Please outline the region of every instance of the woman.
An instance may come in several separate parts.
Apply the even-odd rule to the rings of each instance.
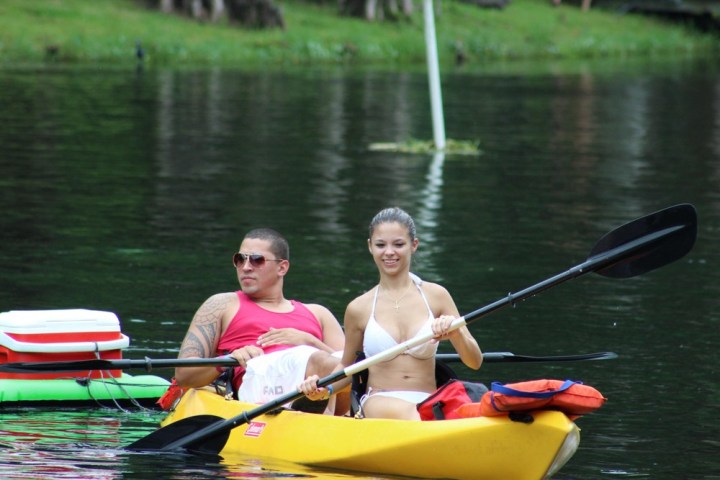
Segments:
[[[362,350],[368,358],[400,343],[432,332],[435,338],[393,358],[370,367],[366,393],[361,400],[362,413],[365,417],[419,420],[416,404],[428,397],[437,387],[435,379],[435,355],[440,340],[449,340],[468,368],[478,369],[482,362],[482,353],[477,343],[465,326],[449,332],[452,321],[460,315],[447,289],[437,284],[423,281],[410,272],[412,256],[419,244],[413,219],[403,210],[395,207],[382,210],[372,220],[369,227],[368,247],[379,272],[379,282],[374,288],[353,300],[347,307],[344,319],[345,343],[342,361],[336,370],[343,369],[355,361],[357,352]],[[298,388],[312,400],[327,399],[334,389],[317,388],[318,376],[314,375],[307,378]],[[344,380],[335,385],[335,390],[348,382]]]

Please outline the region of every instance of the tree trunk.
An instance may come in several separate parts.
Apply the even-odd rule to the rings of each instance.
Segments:
[[[402,0],[402,13],[407,17],[411,17],[413,12],[413,4],[412,0]]]
[[[387,18],[391,20],[397,20],[404,17],[409,18],[413,12],[413,0],[339,0],[339,9],[341,14],[351,16],[364,18],[369,21],[381,21]]]
[[[174,1],[172,0],[160,0],[160,3],[159,7],[160,11],[166,13],[170,13],[174,11]]]
[[[220,18],[223,13],[225,9],[224,0],[210,0],[210,4],[209,9],[210,10],[209,17],[212,22],[216,22]]]
[[[387,7],[385,10],[389,15],[389,18],[394,19],[392,20],[397,19],[400,10],[397,3],[397,0],[385,0]]]
[[[242,25],[253,28],[284,28],[284,21],[282,11],[270,0],[227,0],[226,5],[229,19]]]
[[[362,0],[339,0],[338,3],[340,14],[349,16],[366,18],[365,13],[365,2]]]
[[[375,19],[376,17],[377,4],[377,0],[367,0],[364,2],[365,6],[364,10],[365,12],[365,19],[371,21]]]
[[[202,4],[202,0],[189,0],[189,4],[186,6],[189,10],[191,17],[195,19],[202,19],[204,16],[204,12]]]

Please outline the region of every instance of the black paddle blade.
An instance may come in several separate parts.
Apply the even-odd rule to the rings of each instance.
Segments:
[[[483,361],[490,363],[517,363],[550,362],[584,361],[603,360],[607,360],[619,358],[617,354],[613,352],[601,352],[585,354],[571,355],[545,356],[538,356],[518,355],[508,352],[500,352],[496,353],[491,352],[483,354]],[[442,353],[436,356],[441,358]],[[447,354],[450,356],[454,354]]]
[[[509,363],[542,362],[590,361],[591,360],[606,360],[619,358],[617,354],[613,352],[601,352],[585,354],[550,356],[539,356],[519,355],[509,352],[483,352],[483,363]],[[455,354],[447,353],[436,354],[436,359],[445,362],[461,362],[460,355],[456,353]]]
[[[200,453],[219,453],[223,448],[230,434],[229,430],[222,431],[215,435],[204,438],[195,445],[186,441],[207,427],[226,421],[225,419],[214,415],[195,415],[178,421],[161,428],[125,447],[125,449],[137,451],[155,451],[164,450],[168,451],[175,450],[172,444],[182,439],[185,443],[181,448]]]
[[[628,249],[628,256],[622,256],[614,262],[595,270],[597,274],[613,278],[627,278],[643,274],[682,258],[691,250],[695,242],[697,233],[697,216],[695,208],[689,204],[680,204],[659,211],[635,220],[613,230],[600,239],[591,252],[589,259],[600,257],[618,247],[625,248],[635,242],[644,245],[636,251]]]

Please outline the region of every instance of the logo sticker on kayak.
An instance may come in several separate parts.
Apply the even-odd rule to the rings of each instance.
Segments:
[[[246,436],[255,437],[259,437],[267,424],[263,422],[250,422],[244,434]]]

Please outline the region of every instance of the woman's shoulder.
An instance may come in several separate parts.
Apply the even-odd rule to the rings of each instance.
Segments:
[[[415,279],[416,284],[420,286],[426,293],[431,294],[437,294],[441,295],[444,294],[449,294],[448,290],[443,286],[441,284],[425,280],[421,280],[419,277],[415,276],[416,280]]]
[[[452,296],[446,288],[440,284],[434,282],[422,281],[420,287],[431,305],[435,307],[439,305],[445,305],[453,301]]]
[[[374,297],[374,293],[376,286],[375,286],[370,289],[362,294],[353,299],[348,305],[348,308],[352,307],[353,308],[360,308],[364,306],[368,305],[372,303]]]
[[[346,309],[346,315],[362,315],[366,312],[369,312],[372,306],[374,299],[374,292],[376,287],[374,287],[350,301]]]

